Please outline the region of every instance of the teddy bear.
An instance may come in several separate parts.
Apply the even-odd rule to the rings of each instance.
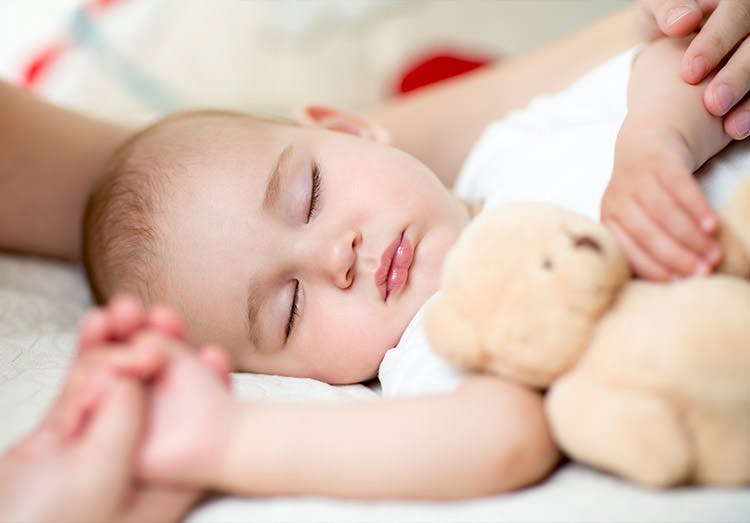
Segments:
[[[731,202],[721,211],[718,237],[725,255],[717,274],[662,283],[634,279],[615,238],[604,226],[571,211],[544,203],[511,203],[483,212],[465,229],[445,259],[440,290],[425,312],[425,330],[434,350],[452,362],[469,370],[494,373],[545,391],[545,409],[553,437],[567,455],[578,461],[649,486],[663,487],[687,483],[726,485],[750,483],[750,280],[750,177],[746,177],[733,193]]]

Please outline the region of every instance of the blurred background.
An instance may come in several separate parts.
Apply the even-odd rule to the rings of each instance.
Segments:
[[[75,0],[0,0],[0,77],[63,105],[124,123],[141,124],[163,113],[189,107],[219,107],[272,115],[287,115],[290,107],[301,102],[326,102],[357,110],[493,60],[503,60],[538,48],[629,4],[629,0]]]

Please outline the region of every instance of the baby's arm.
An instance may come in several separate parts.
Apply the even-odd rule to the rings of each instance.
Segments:
[[[136,335],[133,345],[150,344],[156,351],[168,346],[171,362],[153,385],[149,430],[140,455],[141,474],[148,480],[204,487],[244,495],[310,494],[358,498],[464,498],[519,488],[543,478],[559,458],[548,431],[539,395],[521,386],[490,377],[472,377],[452,394],[411,399],[363,401],[321,405],[250,402],[234,399],[205,366],[196,363],[196,357],[182,341],[152,333]]]
[[[548,432],[539,395],[523,387],[491,377],[472,377],[452,394],[404,400],[388,400],[328,405],[254,403],[232,399],[227,388],[228,362],[220,349],[208,346],[194,351],[184,340],[184,326],[172,310],[162,307],[145,311],[136,300],[122,296],[106,308],[88,314],[81,326],[81,349],[83,353],[97,352],[96,344],[127,339],[126,362],[150,368],[143,376],[150,379],[151,399],[147,433],[139,454],[140,471],[150,480],[196,487],[209,487],[241,494],[277,494],[300,493],[366,498],[461,498],[517,488],[541,479],[557,461],[558,454]]]
[[[649,279],[666,280],[680,276],[708,273],[721,257],[718,245],[712,237],[716,227],[716,217],[706,202],[693,174],[703,163],[726,146],[732,139],[723,132],[721,118],[709,114],[702,103],[702,94],[712,75],[696,86],[687,84],[680,78],[680,62],[690,40],[659,40],[646,48],[635,60],[628,89],[628,113],[618,135],[612,177],[602,202],[602,219],[617,237],[636,273]]]
[[[378,400],[319,406],[248,403],[235,403],[234,420],[225,453],[208,478],[214,487],[242,494],[315,494],[359,498],[456,499],[490,494],[522,487],[543,479],[559,458],[547,428],[540,396],[523,387],[493,377],[472,377],[452,394],[408,399]]]

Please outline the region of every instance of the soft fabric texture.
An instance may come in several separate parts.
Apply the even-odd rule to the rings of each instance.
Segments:
[[[512,113],[488,126],[467,157],[455,186],[456,193],[470,201],[485,200],[485,209],[511,201],[537,201],[554,203],[581,213],[598,221],[600,202],[612,171],[614,147],[618,130],[626,114],[626,96],[631,64],[637,52],[635,48],[611,59],[593,70],[562,92],[535,98],[526,108]]]
[[[424,310],[434,297],[424,304],[409,324],[396,347],[386,353],[380,366],[378,376],[383,397],[416,396],[427,394],[449,393],[458,386],[467,374],[431,349],[424,330],[423,322]]]

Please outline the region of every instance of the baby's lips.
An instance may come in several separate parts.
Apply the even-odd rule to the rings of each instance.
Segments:
[[[391,265],[391,268],[387,283],[387,296],[399,291],[407,281],[409,273],[409,269],[412,263],[414,254],[414,250],[412,245],[405,233],[404,233],[398,246]]]

